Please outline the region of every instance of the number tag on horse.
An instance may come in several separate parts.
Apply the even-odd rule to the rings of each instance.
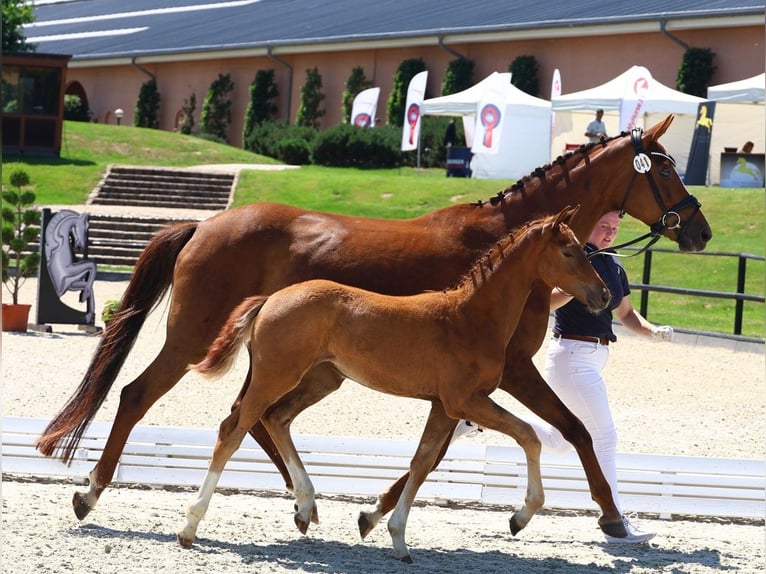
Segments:
[[[651,167],[651,159],[647,155],[643,153],[639,153],[634,157],[633,162],[634,168],[636,172],[641,173],[646,173],[650,171]]]

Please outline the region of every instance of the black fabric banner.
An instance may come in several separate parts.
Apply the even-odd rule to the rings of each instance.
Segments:
[[[699,104],[695,125],[695,129],[688,158],[687,167],[685,174],[684,183],[688,185],[706,185],[711,139],[716,102],[714,101],[707,101]]]

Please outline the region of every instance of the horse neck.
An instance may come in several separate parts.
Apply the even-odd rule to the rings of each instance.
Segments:
[[[500,337],[506,346],[515,330],[529,294],[535,281],[539,279],[537,262],[540,256],[542,242],[539,238],[539,230],[532,229],[521,233],[507,243],[503,243],[499,250],[503,255],[490,254],[477,264],[458,289],[464,317],[481,324],[481,329],[485,330],[490,326]],[[493,261],[492,269],[488,267],[487,260],[491,257]]]
[[[527,220],[555,213],[568,206],[580,205],[580,209],[570,222],[570,226],[580,241],[584,243],[598,220],[604,213],[620,208],[634,172],[631,163],[618,139],[613,139],[602,149],[602,144],[573,152],[563,160],[545,168],[534,175],[523,178],[508,190],[503,200],[505,218],[511,220],[517,213],[527,215]],[[523,222],[515,221],[516,225]]]

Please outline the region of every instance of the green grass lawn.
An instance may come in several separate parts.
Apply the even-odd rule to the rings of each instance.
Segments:
[[[383,170],[341,169],[307,166],[299,169],[280,171],[242,171],[235,197],[234,206],[257,201],[274,201],[320,210],[363,216],[390,218],[412,217],[455,202],[485,200],[513,182],[505,181],[446,178],[442,169],[418,170],[410,168]],[[65,122],[61,158],[3,158],[3,182],[6,186],[11,168],[18,164],[29,172],[40,205],[83,204],[109,164],[168,166],[187,166],[217,163],[279,163],[272,159],[198,138],[161,131],[123,126]],[[703,211],[713,229],[714,237],[708,247],[707,252],[730,252],[763,255],[766,250],[764,228],[766,205],[764,189],[738,189],[694,186],[689,189],[703,203]],[[671,241],[663,238],[655,247],[673,249],[676,253],[654,253],[651,284],[726,292],[736,291],[737,259],[679,254]],[[734,302],[729,300],[650,293],[648,316],[653,321],[696,330],[733,333]],[[743,335],[764,337],[765,313],[763,304],[746,302]],[[766,268],[762,261],[748,261],[745,293],[763,295],[765,291]],[[647,226],[627,216],[617,240],[623,241],[644,233]],[[624,259],[633,283],[641,283],[643,256]],[[640,296],[637,292],[632,299],[637,307]]]

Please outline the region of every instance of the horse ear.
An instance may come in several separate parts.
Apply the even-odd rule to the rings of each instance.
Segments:
[[[663,135],[672,123],[674,118],[673,114],[669,114],[663,121],[659,122],[650,128],[645,132],[645,136],[652,139],[656,141],[658,139]]]
[[[580,207],[579,204],[573,207],[568,206],[563,209],[558,214],[554,223],[554,227],[557,231],[562,223],[568,225],[575,214],[576,214]]]

